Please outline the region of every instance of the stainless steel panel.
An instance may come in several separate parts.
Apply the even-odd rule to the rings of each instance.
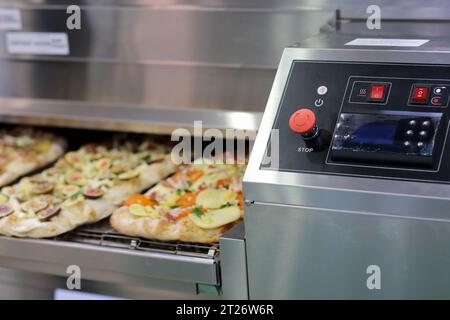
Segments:
[[[335,11],[326,9],[316,10],[306,8],[293,11],[228,8],[224,10],[219,8],[205,10],[200,7],[177,7],[167,8],[163,6],[134,7],[100,6],[82,6],[82,29],[69,32],[70,55],[66,57],[44,57],[53,60],[91,60],[133,62],[144,62],[162,64],[173,64],[194,63],[204,65],[217,65],[242,68],[243,67],[275,68],[284,47],[318,33],[321,26],[334,19]],[[66,23],[66,6],[48,8],[26,7],[22,9],[23,30],[36,31],[67,32]],[[5,47],[5,42],[0,40],[0,57],[11,58]],[[14,55],[14,58],[35,59],[40,57]],[[4,40],[5,31],[1,31],[0,39]]]
[[[221,271],[222,293],[224,299],[248,299],[248,284],[247,271],[246,256],[245,237],[244,222],[234,227],[220,239],[221,257]]]
[[[426,221],[433,221],[450,222],[450,214],[447,208],[450,206],[450,195],[447,190],[448,186],[435,184],[432,188],[427,188],[426,183],[421,188],[418,182],[412,189],[409,182],[397,182],[390,180],[381,181],[373,179],[351,178],[342,177],[339,185],[333,184],[334,178],[316,175],[317,179],[300,177],[296,181],[305,185],[291,186],[268,184],[245,184],[245,195],[246,199],[259,201],[263,203],[272,203],[280,205],[280,209],[299,205],[314,208],[334,209],[336,214],[345,215],[349,213],[382,217],[394,217],[408,219],[416,219]],[[329,187],[316,187],[312,184],[308,186],[308,182],[313,180],[317,183],[329,184]],[[432,193],[433,189],[439,191],[436,195],[420,196],[423,191]],[[389,187],[382,191],[373,191],[377,189],[381,189],[383,185],[390,185]],[[448,195],[441,197],[444,192]],[[409,190],[412,195],[407,195]]]
[[[368,6],[374,4],[379,5],[382,9],[382,15],[384,19],[423,20],[434,20],[449,19],[449,3],[444,0],[428,0],[425,6],[423,1],[415,0],[379,0],[375,3],[369,0],[248,0],[244,1],[240,0],[169,0],[85,0],[82,5],[113,6],[148,6],[183,7],[211,9],[215,9],[220,8],[224,9],[237,8],[241,9],[278,10],[295,10],[308,8],[323,9],[340,9],[343,17],[347,19],[365,19],[367,16],[366,10]],[[8,5],[35,5],[52,7],[73,4],[72,0],[1,0],[0,3]]]
[[[162,109],[167,108],[210,110],[227,110],[249,112],[262,112],[264,108],[273,79],[274,71],[270,70],[210,67],[190,66],[175,66],[128,64],[83,63],[43,62],[18,61],[8,62],[0,60],[0,96],[39,99],[63,100],[75,102],[86,102],[91,104],[134,105],[144,108]]]
[[[149,108],[141,108],[133,106],[115,106],[100,104],[77,103],[60,101],[23,99],[19,98],[0,98],[2,109],[0,116],[2,122],[22,124],[47,125],[65,127],[122,131],[144,133],[163,133],[170,134],[173,130],[182,127],[193,133],[192,128],[194,121],[202,121],[202,129],[213,128],[223,129],[228,128],[248,130],[252,132],[257,130],[261,117],[260,113],[224,111],[187,110],[172,108],[153,109]]]
[[[61,2],[24,2],[20,3],[24,31],[55,32],[68,32],[71,54],[64,56],[7,54],[5,38],[7,31],[0,31],[0,96],[9,99],[3,99],[0,113],[10,122],[93,128],[100,123],[100,128],[144,132],[169,133],[175,127],[193,127],[193,120],[204,120],[204,126],[256,130],[261,116],[282,50],[286,46],[318,33],[322,25],[335,20],[335,12],[331,10],[314,10],[307,8],[293,11],[277,10],[261,10],[257,8],[206,8],[199,6],[172,6],[166,3],[122,3],[118,5],[103,5],[89,1],[82,4],[82,30],[67,31],[66,26],[66,5]],[[99,117],[107,105],[122,107],[119,118],[115,109],[110,109],[112,116]],[[44,104],[51,100],[45,111],[33,105]],[[74,121],[81,114],[92,121]],[[17,102],[16,98],[34,100],[30,103]],[[143,113],[136,108],[153,111]],[[132,117],[139,117],[139,123],[133,121]],[[178,108],[188,111],[178,113]],[[18,113],[17,104],[22,105]]]
[[[83,272],[82,274],[80,290],[74,289],[72,293],[92,293],[109,296],[113,298],[136,299],[189,299],[194,300],[199,299],[203,300],[214,299],[218,299],[218,295],[204,294],[198,294],[196,285],[192,283],[157,279],[152,279],[152,285],[144,285],[116,284],[109,282],[94,281],[83,278]],[[68,290],[66,285],[67,277],[61,276],[50,275],[37,272],[32,272],[0,268],[0,299],[44,299],[49,300],[54,299],[56,289]],[[88,297],[85,299],[90,299],[93,297]]]
[[[74,289],[82,292],[95,293],[114,297],[140,299],[165,299],[169,298],[192,299],[220,299],[219,292],[202,292],[201,287],[218,288],[220,284],[219,255],[217,245],[206,245],[156,241],[124,236],[112,229],[108,223],[106,221],[82,227],[53,239],[39,240],[0,238],[0,242],[3,250],[0,250],[0,297],[21,299],[38,298],[48,299],[53,297],[55,289],[67,289],[66,282],[69,278],[68,267],[79,266],[81,287]]]
[[[432,51],[432,43],[426,48],[406,51],[396,50],[390,50],[312,49],[289,48],[285,50],[266,108],[244,178],[244,189],[245,197],[251,200],[263,200],[267,202],[282,203],[314,206],[329,205],[336,209],[361,211],[370,197],[383,197],[384,201],[378,202],[369,202],[372,206],[370,211],[383,212],[389,206],[387,213],[398,214],[403,213],[405,203],[412,201],[408,207],[410,214],[426,218],[430,211],[423,211],[423,205],[433,203],[435,211],[430,218],[437,219],[447,219],[448,215],[441,207],[450,199],[450,186],[433,183],[416,182],[412,181],[405,182],[385,179],[377,179],[328,175],[316,175],[300,173],[279,172],[259,169],[265,150],[272,126],[288,75],[293,60],[357,61],[418,63],[427,64],[450,63],[450,52],[442,50]],[[286,192],[281,193],[273,191],[280,186],[284,186]],[[300,195],[300,191],[305,191],[306,198]],[[346,197],[354,199],[354,201],[346,201]],[[421,200],[426,202],[421,205],[417,205]],[[344,201],[332,201],[340,198]],[[290,187],[292,196],[287,191]],[[312,192],[318,196],[312,197]],[[332,194],[336,195],[330,198]]]
[[[209,259],[153,252],[142,252],[109,248],[92,245],[87,245],[69,242],[46,240],[34,240],[0,237],[0,267],[36,272],[59,276],[65,276],[67,266],[74,264],[81,268],[85,279],[135,286],[147,286],[152,287],[154,279],[173,280],[195,284],[200,283],[218,285],[218,267],[216,259]]]
[[[354,20],[342,22],[340,25],[339,31],[332,35],[337,35],[334,43],[341,47],[343,43],[337,44],[340,40],[339,35],[347,36],[352,35],[355,37],[373,37],[410,38],[432,39],[435,41],[440,37],[445,38],[448,36],[450,27],[450,21],[445,20],[427,21],[400,21],[396,20],[392,21],[388,21],[382,20],[382,28],[378,30],[371,30],[366,27],[365,21],[355,21]],[[311,40],[319,40],[318,37],[312,37]],[[328,46],[333,47],[334,45],[328,41]],[[310,47],[308,43],[302,42],[305,46]]]
[[[317,42],[317,48],[286,48],[278,70],[244,178],[244,196],[250,202],[255,202],[246,209],[246,240],[250,298],[358,298],[362,299],[393,298],[450,298],[449,250],[446,244],[450,239],[450,216],[447,209],[450,201],[450,185],[436,183],[315,174],[280,172],[259,169],[293,60],[414,63],[427,64],[450,64],[450,51],[442,46],[446,41],[438,39],[418,48],[400,50],[389,48],[352,49],[341,46],[350,37],[340,36],[333,38],[321,37]],[[381,290],[369,290],[365,284],[369,275],[365,272],[369,265],[378,265],[381,269]],[[331,49],[320,49],[331,44]],[[333,41],[341,44],[333,47]]]
[[[65,286],[65,281],[61,278],[60,279],[46,275],[37,275],[32,276],[28,273],[0,268],[0,300],[11,299],[53,299],[53,290],[48,288],[56,288]]]
[[[246,228],[250,299],[417,299],[450,298],[450,274],[447,269],[450,264],[450,224],[386,217],[382,218],[353,214],[343,215],[333,211],[300,207],[282,207],[257,203],[246,210]],[[378,265],[381,271],[381,290],[369,290],[366,284],[369,275],[366,271],[369,265]]]

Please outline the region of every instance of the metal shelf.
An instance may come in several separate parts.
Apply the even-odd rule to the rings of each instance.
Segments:
[[[121,131],[143,133],[153,133],[170,134],[173,130],[181,127],[191,131],[195,121],[202,121],[202,129],[214,128],[223,129],[229,128],[234,129],[243,129],[254,133],[258,128],[262,114],[258,112],[218,111],[180,109],[170,108],[147,108],[128,106],[97,105],[94,107],[86,103],[74,102],[53,101],[37,99],[9,98],[0,98],[1,109],[0,114],[0,121],[6,123],[24,124],[50,126]]]
[[[84,279],[102,281],[119,284],[136,285],[150,284],[156,279],[173,280],[201,284],[220,285],[218,245],[210,246],[172,242],[149,241],[142,239],[122,236],[112,232],[103,232],[97,227],[82,228],[53,239],[24,239],[4,237],[0,237],[0,267],[9,268],[58,276],[67,276],[66,270],[69,265],[76,265],[80,267]]]

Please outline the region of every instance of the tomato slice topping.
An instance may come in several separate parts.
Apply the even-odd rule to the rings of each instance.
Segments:
[[[141,194],[136,194],[134,195],[133,195],[127,200],[122,203],[126,206],[130,206],[134,204],[139,204],[145,206],[154,206],[158,204],[159,203],[155,200],[150,199]]]
[[[175,204],[180,207],[189,207],[195,205],[196,199],[197,194],[193,192],[189,192],[180,196],[177,200]]]
[[[175,220],[177,220],[181,218],[186,217],[190,214],[194,212],[193,209],[194,208],[187,208],[187,209],[179,214],[175,217]],[[199,210],[201,210],[204,214],[205,210],[203,208],[199,208]]]
[[[171,179],[176,180],[181,178],[182,176],[181,172],[178,171],[176,172],[167,179]]]
[[[221,179],[217,180],[216,185],[217,188],[225,187],[230,185],[232,182],[231,178],[224,178],[226,179]]]
[[[194,182],[199,179],[204,175],[204,172],[199,170],[193,170],[186,173],[187,178],[191,181]]]
[[[239,206],[240,210],[244,210],[243,201],[243,196],[242,192],[238,192],[236,198],[238,201]]]
[[[188,209],[184,211],[177,216],[176,219],[179,219],[187,216],[193,212],[193,209]]]

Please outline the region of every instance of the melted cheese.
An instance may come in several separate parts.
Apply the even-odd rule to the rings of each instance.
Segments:
[[[206,184],[206,185],[210,184],[214,184],[220,179],[225,179],[230,175],[225,171],[221,172],[211,174],[207,174],[196,180],[192,185],[190,189],[194,190],[198,190],[198,189],[202,184]]]
[[[37,228],[41,226],[43,224],[37,219],[27,219],[22,221],[21,221],[20,225],[12,227],[12,231],[17,234],[20,235],[21,233],[25,233]]]
[[[205,189],[198,194],[196,200],[196,205],[208,209],[217,209],[231,201],[234,200],[234,193],[227,189]]]
[[[194,214],[190,214],[189,217],[192,221],[194,223],[199,227],[205,229],[211,229],[219,227],[238,220],[240,217],[240,209],[236,206],[232,206],[224,208],[210,211],[206,213],[199,217]]]
[[[162,201],[160,201],[161,205],[169,207],[174,206],[179,197],[176,191],[172,190],[172,192],[166,194]]]
[[[8,202],[9,199],[10,198],[5,195],[0,193],[0,204],[4,204]]]

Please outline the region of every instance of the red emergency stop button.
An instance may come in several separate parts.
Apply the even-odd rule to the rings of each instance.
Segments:
[[[314,112],[309,109],[299,109],[292,114],[289,120],[289,126],[291,130],[295,132],[303,135],[307,135],[315,129],[316,125],[316,118]]]
[[[427,104],[428,100],[429,92],[429,88],[425,86],[414,86],[411,98],[411,102],[415,104]]]

